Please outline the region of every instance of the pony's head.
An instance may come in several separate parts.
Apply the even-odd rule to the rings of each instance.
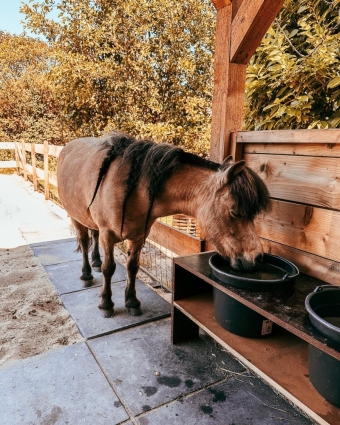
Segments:
[[[260,240],[255,230],[253,221],[256,215],[268,209],[270,205],[269,193],[263,181],[256,173],[246,166],[244,161],[240,161],[234,164],[231,157],[228,157],[217,172],[212,174],[212,181],[209,182],[210,190],[206,205],[202,206],[204,229],[207,237],[214,245],[219,254],[228,259],[233,268],[249,270],[253,269],[257,262],[262,262],[263,252]]]

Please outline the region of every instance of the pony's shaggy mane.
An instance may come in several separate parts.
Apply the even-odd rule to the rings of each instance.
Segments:
[[[125,183],[126,187],[122,208],[121,238],[122,237],[127,201],[133,193],[141,179],[147,182],[147,187],[149,203],[145,225],[145,235],[156,196],[164,182],[169,179],[179,165],[186,164],[215,171],[221,170],[221,165],[185,151],[178,147],[167,144],[158,144],[149,140],[138,140],[121,132],[113,132],[103,137],[102,149],[107,149],[107,153],[99,171],[96,187],[89,207],[92,205],[100,185],[112,162],[119,157],[124,165],[129,167],[128,177]],[[269,195],[266,187],[262,180],[246,166],[230,185],[230,189],[239,209],[246,218],[252,219],[261,211],[266,209],[269,204]]]

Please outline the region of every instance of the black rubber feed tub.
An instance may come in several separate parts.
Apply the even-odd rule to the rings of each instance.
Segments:
[[[322,285],[324,286],[319,286],[311,293],[306,297],[305,304],[306,309],[309,315],[309,318],[314,328],[316,329],[324,336],[340,346],[340,287],[332,285]]]
[[[295,265],[280,257],[269,254],[264,254],[264,258],[261,267],[254,271],[239,271],[232,269],[227,261],[217,254],[213,254],[209,261],[213,274],[221,283],[245,290],[265,292],[282,291],[294,291],[294,287],[295,277],[300,273]],[[246,337],[257,338],[271,334],[273,329],[273,323],[260,314],[256,312],[214,286],[213,290],[214,296],[214,313],[216,321],[225,329],[235,334]]]
[[[258,338],[272,333],[273,327],[273,322],[266,319],[266,318],[215,287],[213,288],[214,304],[214,314],[216,322],[225,329],[237,335],[252,338]]]
[[[230,265],[228,261],[218,254],[216,253],[211,256],[209,260],[209,264],[212,270],[213,275],[221,282],[231,286],[252,291],[284,291],[294,284],[294,279],[298,276],[299,272],[298,268],[292,263],[287,260],[277,256],[265,253],[263,259],[263,263],[254,270],[252,271],[241,271],[233,269]]]
[[[340,352],[340,287],[332,285],[325,285],[319,286],[310,294],[306,297],[305,304],[306,309],[313,327],[329,340],[330,344]],[[308,359],[309,379],[318,392],[328,401],[338,407],[340,407],[340,361],[319,349],[309,344],[308,353]]]

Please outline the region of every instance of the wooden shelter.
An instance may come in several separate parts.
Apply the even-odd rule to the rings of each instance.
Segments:
[[[256,219],[256,227],[265,251],[284,257],[297,265],[301,273],[296,282],[295,299],[288,302],[269,297],[254,295],[221,285],[211,274],[208,262],[209,253],[175,259],[174,263],[173,326],[172,338],[175,343],[198,334],[198,328],[202,328],[211,336],[287,398],[304,411],[318,423],[336,425],[340,423],[340,408],[331,405],[313,387],[308,378],[308,345],[314,346],[340,362],[340,351],[321,338],[310,326],[304,306],[305,297],[318,285],[329,284],[340,286],[340,130],[327,130],[241,131],[242,125],[247,64],[276,15],[282,7],[284,0],[212,0],[217,10],[216,44],[214,68],[214,89],[212,113],[212,130],[210,156],[212,160],[219,162],[231,154],[236,161],[242,159],[263,178],[268,187],[272,201],[271,211]],[[214,318],[212,288],[218,289],[272,321],[278,326],[278,333],[264,340],[242,338],[230,333],[217,324]],[[207,251],[212,248],[203,241],[200,248]]]
[[[272,199],[273,207],[271,212],[257,221],[257,228],[266,250],[282,255],[296,263],[302,271],[333,284],[340,285],[340,182],[340,145],[340,130],[300,130],[241,132],[242,127],[246,73],[246,66],[285,0],[212,0],[217,10],[214,91],[212,114],[211,159],[220,162],[231,153],[236,161],[242,159],[261,176],[268,186]]]

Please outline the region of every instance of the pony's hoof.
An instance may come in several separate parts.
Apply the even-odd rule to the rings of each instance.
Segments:
[[[142,309],[140,307],[134,308],[130,308],[132,307],[128,308],[127,309],[128,313],[133,316],[139,316],[143,314]]]
[[[85,273],[81,275],[80,278],[81,280],[85,281],[89,281],[93,280],[93,278],[92,274],[85,274]]]
[[[114,316],[115,314],[114,309],[100,309],[102,317],[106,318],[110,318]]]
[[[102,261],[94,260],[96,261],[92,261],[92,268],[95,269],[95,270],[100,272],[101,271]]]
[[[87,288],[93,286],[94,282],[93,283],[93,279],[91,280],[83,280],[83,288]]]
[[[92,269],[97,272],[101,272],[101,266],[96,267],[98,266],[92,266]]]

